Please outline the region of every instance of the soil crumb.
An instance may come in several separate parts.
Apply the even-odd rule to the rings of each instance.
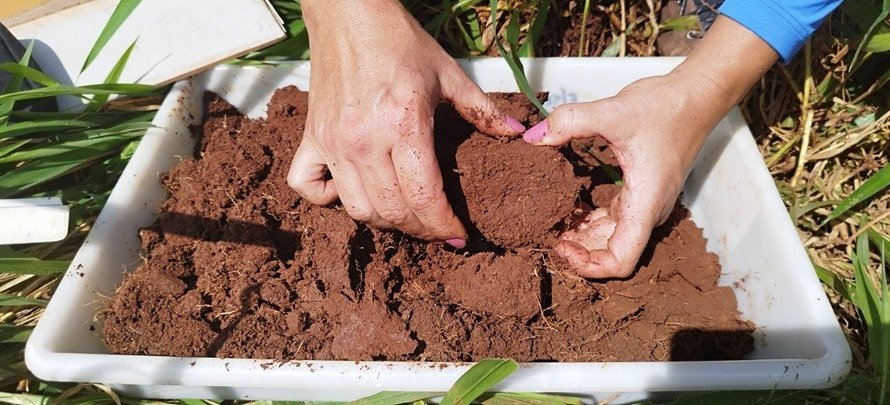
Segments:
[[[279,88],[269,103],[267,119],[250,120],[213,93],[205,94],[205,122],[196,128],[195,158],[179,164],[160,179],[170,192],[156,224],[141,231],[144,262],[128,275],[104,312],[103,338],[109,352],[121,354],[230,357],[283,360],[374,360],[471,361],[489,357],[509,357],[521,361],[643,361],[739,359],[753,349],[753,325],[739,318],[732,290],[717,286],[720,269],[715,256],[707,252],[702,234],[678,203],[669,222],[656,230],[632,279],[595,282],[577,277],[560,258],[547,253],[580,201],[601,207],[616,190],[588,153],[601,153],[601,160],[611,161],[606,145],[593,142],[559,150],[529,146],[520,140],[491,138],[478,133],[447,105],[436,111],[436,148],[449,199],[472,234],[469,248],[457,252],[397,233],[370,229],[350,218],[339,206],[318,207],[302,201],[286,184],[286,174],[304,128],[308,96],[294,87]],[[539,119],[522,95],[500,94],[497,102],[527,126]]]

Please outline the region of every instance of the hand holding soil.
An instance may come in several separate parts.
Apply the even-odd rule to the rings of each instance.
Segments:
[[[313,55],[312,59],[308,118],[302,141],[295,155],[288,177],[289,184],[313,204],[326,205],[339,198],[350,217],[378,228],[397,229],[425,240],[443,241],[461,249],[466,244],[467,232],[447,201],[433,145],[433,114],[440,100],[450,101],[462,116],[485,134],[514,137],[525,129],[518,121],[503,114],[494,102],[471,81],[459,66],[423,29],[397,1],[373,2],[332,2],[304,1],[303,8]]]
[[[666,222],[706,136],[776,60],[776,53],[753,33],[729,18],[719,17],[703,41],[684,62],[668,75],[643,79],[631,84],[614,97],[593,102],[562,105],[554,110],[547,120],[529,129],[523,136],[528,143],[555,146],[563,145],[573,140],[600,136],[610,145],[623,171],[625,184],[606,208],[599,208],[588,214],[579,226],[564,233],[555,249],[581,276],[593,278],[627,277],[632,274],[654,228]],[[749,64],[734,63],[740,60],[752,60]]]

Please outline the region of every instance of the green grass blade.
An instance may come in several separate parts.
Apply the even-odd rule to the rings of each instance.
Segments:
[[[23,82],[23,75],[16,73],[12,73],[9,81],[5,87],[4,87],[2,95],[5,95],[18,92],[21,90],[21,86]],[[13,109],[14,108],[15,100],[10,100],[6,101],[0,101],[0,118],[2,118],[4,123],[8,122],[8,116]],[[30,60],[30,56],[33,49],[34,41],[31,41],[25,51],[19,63],[19,65],[27,66]]]
[[[850,301],[851,299],[848,284],[848,282],[833,272],[820,266],[814,264],[814,269],[821,282],[831,288],[836,292],[844,299]]]
[[[4,139],[15,138],[36,133],[44,133],[67,129],[82,128],[86,128],[90,127],[90,123],[76,120],[33,120],[14,123],[0,128],[0,139]]]
[[[34,327],[28,326],[21,326],[5,325],[0,325],[0,343],[17,343],[26,342]]]
[[[881,33],[873,36],[866,46],[866,51],[878,53],[890,51],[890,33]]]
[[[525,42],[522,45],[519,50],[519,55],[525,57],[531,57],[535,56],[535,49],[542,34],[543,33],[551,5],[550,0],[539,0],[536,9],[537,9],[537,13],[529,28]]]
[[[0,176],[0,198],[6,198],[20,195],[26,190],[75,171],[80,168],[89,165],[91,161],[100,158],[104,155],[99,155],[93,150],[77,150],[49,158],[32,161]]]
[[[32,394],[5,392],[0,392],[0,403],[6,404],[23,405],[51,405],[55,403],[55,397]]]
[[[518,365],[513,359],[484,359],[479,362],[462,375],[455,383],[453,387],[447,392],[441,402],[442,405],[467,405],[485,392],[490,388],[514,372],[518,369]]]
[[[621,41],[615,38],[609,45],[606,49],[604,49],[600,56],[603,57],[618,57],[620,50],[620,45]]]
[[[386,405],[410,403],[442,395],[440,392],[400,392],[385,391],[347,403],[350,405]]]
[[[487,396],[482,402],[485,405],[574,405],[582,405],[581,399],[575,397],[535,393],[495,393]]]
[[[208,405],[206,404],[208,403],[203,400],[197,399],[179,399],[178,402],[183,405]]]
[[[842,215],[855,206],[867,200],[879,192],[890,186],[890,165],[886,165],[863,183],[849,196],[843,200],[838,205],[820,225],[823,226],[830,221]]]
[[[16,142],[0,148],[0,158],[9,154],[22,147],[30,142],[30,140],[25,140]]]
[[[87,151],[91,151],[97,154],[102,154],[108,150],[118,145],[129,141],[136,137],[141,136],[141,134],[126,133],[115,136],[109,136],[97,138],[90,138],[65,142],[44,144],[36,148],[15,153],[0,159],[0,164],[13,162],[28,161],[43,158],[47,158],[64,154],[80,150]]]
[[[20,343],[8,343],[0,345],[0,368],[4,368],[23,361],[23,356],[24,344]]]
[[[42,72],[23,64],[10,62],[0,64],[0,70],[6,71],[20,76],[25,79],[33,81],[45,86],[57,86],[62,84],[59,82]],[[18,89],[13,90],[18,92]]]
[[[31,257],[20,257],[18,258],[0,258],[0,273],[31,274],[38,275],[64,273],[70,265],[70,261],[64,260],[42,260]]]
[[[48,300],[43,299],[39,299],[24,297],[2,293],[0,293],[0,306],[47,306]]]
[[[114,34],[141,2],[141,0],[120,0],[90,51],[85,60],[80,72],[83,73],[95,59]]]
[[[550,114],[543,105],[537,98],[536,94],[531,89],[526,77],[520,60],[516,57],[509,55],[500,43],[496,42],[497,47],[501,55],[507,62],[513,74],[519,88],[536,107],[539,111],[541,118],[546,118]]]
[[[870,41],[875,31],[890,15],[890,0],[883,0],[881,12],[866,31],[855,52],[853,58],[850,63],[850,71],[854,71],[858,67],[857,63],[860,59],[860,55],[862,51]]]
[[[135,46],[137,41],[133,41],[129,47],[124,52],[115,64],[104,81],[107,84],[117,83],[119,81],[125,67]],[[109,98],[109,94],[101,94],[94,97],[94,102],[88,110],[89,111],[96,111],[102,106],[106,104]]]
[[[80,96],[87,95],[112,94],[131,95],[146,95],[150,94],[155,90],[152,86],[136,84],[104,84],[102,85],[92,85],[76,87],[68,86],[57,86],[7,93],[0,95],[0,104],[22,100],[34,99],[64,95],[76,95]]]
[[[876,249],[882,256],[886,264],[890,264],[890,239],[883,235],[872,229],[868,229],[866,232],[871,243],[875,245]]]

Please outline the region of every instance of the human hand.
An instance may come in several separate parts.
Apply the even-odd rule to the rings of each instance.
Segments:
[[[615,96],[595,102],[568,104],[556,108],[548,118],[526,132],[523,139],[534,144],[559,146],[576,139],[600,136],[609,143],[623,171],[624,184],[608,209],[600,208],[593,211],[576,227],[563,233],[555,252],[566,259],[581,276],[592,278],[624,278],[632,274],[654,228],[667,219],[706,136],[754,83],[777,59],[776,52],[750,31],[731,20],[720,17],[690,57],[668,75],[643,79],[628,86]]]
[[[288,183],[307,200],[323,206],[339,199],[351,217],[379,228],[395,228],[422,239],[446,242],[458,248],[465,246],[466,230],[454,213],[443,190],[443,182],[433,145],[433,114],[440,100],[450,101],[461,115],[484,133],[500,136],[514,136],[526,130],[519,122],[503,114],[495,104],[396,0],[350,2],[311,0],[302,2],[312,51],[308,114],[305,130],[288,175]]]

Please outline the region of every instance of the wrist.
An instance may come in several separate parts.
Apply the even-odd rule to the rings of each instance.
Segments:
[[[688,83],[700,83],[699,98],[703,99],[706,103],[723,111],[721,115],[725,114],[741,100],[748,91],[778,59],[777,53],[762,39],[742,25],[727,17],[720,16],[707,33],[699,46],[671,74],[681,78]]]

